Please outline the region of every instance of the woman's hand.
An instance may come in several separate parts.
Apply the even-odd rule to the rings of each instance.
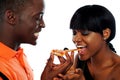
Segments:
[[[67,72],[68,69],[69,71],[69,68],[73,65],[74,57],[74,52],[71,52],[70,56],[68,53],[65,54],[66,58],[62,57],[58,57],[58,58],[60,62],[60,64],[56,64],[52,63],[54,62],[54,56],[52,53],[50,56],[50,58],[49,58],[47,63],[41,76],[41,80],[54,80],[52,79],[58,76],[58,74],[63,74]]]
[[[60,79],[58,79],[58,80],[85,80],[84,75],[83,75],[83,71],[81,69],[78,68],[78,69],[74,69],[75,70],[69,71],[64,75],[63,74],[59,74]],[[57,80],[57,79],[56,80]]]

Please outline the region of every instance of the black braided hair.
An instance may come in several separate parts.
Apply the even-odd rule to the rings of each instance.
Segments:
[[[107,43],[109,47],[112,51],[116,53],[116,51],[112,44],[110,42],[108,43]]]

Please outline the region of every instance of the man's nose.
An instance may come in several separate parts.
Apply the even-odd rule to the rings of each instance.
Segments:
[[[39,26],[43,28],[45,28],[45,25],[44,20],[41,20]]]

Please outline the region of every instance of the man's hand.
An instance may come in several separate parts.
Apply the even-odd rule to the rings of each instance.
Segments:
[[[58,74],[62,73],[60,74],[68,72],[66,71],[70,69],[69,68],[73,65],[74,57],[74,52],[71,52],[70,56],[68,53],[65,54],[66,58],[62,57],[58,57],[58,58],[60,62],[60,64],[56,64],[52,63],[54,62],[54,56],[52,53],[50,56],[50,58],[49,58],[47,63],[41,76],[41,80],[54,80],[52,79],[58,76]]]

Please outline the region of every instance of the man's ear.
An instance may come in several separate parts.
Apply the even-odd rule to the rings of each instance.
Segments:
[[[104,40],[106,40],[110,37],[111,31],[109,28],[107,28],[103,30],[103,36]]]
[[[11,10],[7,10],[5,13],[5,18],[8,23],[14,25],[15,24],[16,16],[15,18],[15,13]]]

